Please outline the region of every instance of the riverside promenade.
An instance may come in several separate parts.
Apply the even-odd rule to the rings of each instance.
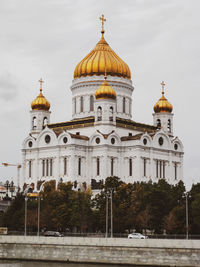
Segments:
[[[25,236],[0,236],[0,259],[26,260],[43,261],[75,262],[78,263],[94,263],[115,264],[119,264],[149,266],[200,266],[200,240],[186,240],[152,239],[146,239],[142,240],[119,238],[95,238],[73,237],[47,237]]]

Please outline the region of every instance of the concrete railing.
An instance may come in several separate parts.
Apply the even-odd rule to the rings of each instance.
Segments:
[[[72,237],[57,237],[17,236],[0,236],[0,258],[5,259],[44,260],[54,261],[73,262],[101,263],[118,264],[126,264],[164,266],[200,266],[200,240],[183,240],[149,239],[140,240],[120,238],[94,238]]]

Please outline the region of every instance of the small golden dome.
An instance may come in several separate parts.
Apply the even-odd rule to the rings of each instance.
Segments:
[[[46,99],[42,93],[42,83],[43,83],[42,79],[39,80],[40,84],[40,94],[32,101],[31,106],[32,110],[43,110],[48,111],[50,108],[50,104],[48,100]]]
[[[162,87],[162,96],[154,106],[154,112],[157,113],[165,113],[163,112],[171,113],[173,109],[173,107],[171,103],[169,103],[169,101],[165,98],[164,93],[164,86],[165,86],[164,82],[161,83]]]
[[[74,79],[86,76],[100,75],[104,75],[106,69],[108,75],[121,77],[129,79],[131,79],[131,73],[129,68],[127,64],[113,51],[105,40],[103,34],[104,36],[104,29],[102,32],[101,30],[102,36],[100,40],[97,44],[95,48],[82,60],[78,63],[75,69],[74,74]]]
[[[106,76],[105,75],[105,79],[101,86],[96,90],[95,95],[96,99],[116,99],[116,93],[114,89],[110,86],[106,80]]]

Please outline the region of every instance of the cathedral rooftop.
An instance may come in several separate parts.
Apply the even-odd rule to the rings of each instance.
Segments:
[[[94,123],[95,119],[94,116],[89,116],[91,117],[87,117],[73,120],[69,121],[51,124],[48,124],[48,127],[53,130],[58,132],[60,130],[66,130],[78,128],[90,127],[94,127]],[[138,131],[146,132],[150,133],[154,133],[158,128],[152,125],[145,124],[136,122],[128,119],[125,119],[117,117],[116,120],[116,126],[119,127],[130,129]]]

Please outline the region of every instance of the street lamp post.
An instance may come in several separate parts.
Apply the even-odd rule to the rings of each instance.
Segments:
[[[108,217],[109,217],[108,215],[109,211],[107,210],[109,210],[108,206],[109,208],[109,197],[110,199],[110,232],[111,232],[110,236],[112,239],[113,235],[113,193],[114,189],[112,188],[111,188],[109,189],[107,190],[109,191],[105,191],[106,199],[106,232],[105,236],[107,239],[108,235]]]
[[[108,236],[108,200],[109,196],[107,192],[106,194],[106,239]]]
[[[186,239],[188,239],[189,231],[188,215],[188,192],[185,193],[186,203]]]
[[[39,236],[40,230],[40,196],[38,196],[38,229],[37,236]]]
[[[27,233],[27,202],[28,198],[25,194],[25,219],[24,230],[24,234],[26,237]]]
[[[112,199],[113,192],[113,188],[111,188],[110,191],[111,205],[111,238],[113,238],[113,202],[112,204],[113,200],[112,202],[113,197]]]

